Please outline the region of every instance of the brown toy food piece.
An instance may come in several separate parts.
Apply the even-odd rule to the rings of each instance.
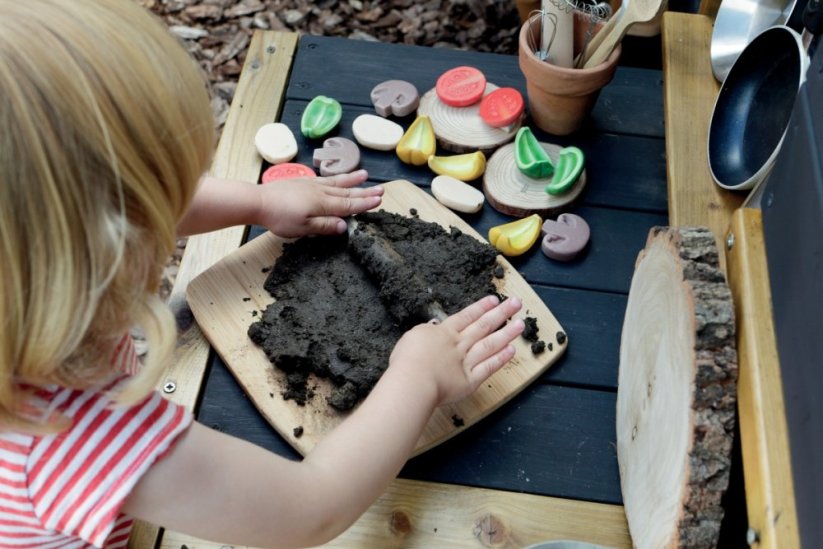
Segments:
[[[546,256],[559,261],[569,261],[575,258],[586,246],[590,238],[590,228],[584,219],[574,214],[565,213],[558,216],[557,220],[546,220],[542,226],[543,239],[541,245],[541,249]]]
[[[390,115],[401,117],[411,114],[417,109],[419,102],[419,93],[416,87],[412,84],[406,81],[400,80],[388,80],[379,84],[372,89],[370,96],[376,112],[381,116],[386,117]]]
[[[342,174],[351,172],[359,166],[360,160],[360,152],[358,146],[352,141],[346,138],[340,137],[332,137],[324,141],[322,148],[316,149],[313,154],[313,164],[318,167],[321,175],[326,176]]]
[[[723,510],[720,501],[728,485],[735,416],[737,368],[734,313],[731,295],[719,265],[714,235],[706,228],[678,228],[658,227],[651,230],[644,250],[639,254],[629,293],[621,339],[616,416],[617,449],[624,508],[635,547],[716,547]]]

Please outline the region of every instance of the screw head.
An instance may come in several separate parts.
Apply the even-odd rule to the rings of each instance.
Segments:
[[[735,238],[734,233],[729,233],[727,236],[726,241],[727,247],[730,251],[733,247],[735,242]]]
[[[175,392],[176,388],[176,383],[170,380],[164,383],[163,388],[164,393],[170,394],[171,393]]]
[[[749,546],[756,544],[759,540],[759,536],[756,530],[752,528],[748,528],[746,535],[746,541]]]

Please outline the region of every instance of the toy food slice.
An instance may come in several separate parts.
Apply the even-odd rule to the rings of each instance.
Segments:
[[[554,170],[554,176],[552,180],[546,187],[546,192],[553,195],[561,195],[567,192],[578,179],[583,169],[585,163],[583,152],[577,147],[570,146],[563,149],[559,152],[557,164]]]
[[[590,228],[584,219],[574,214],[564,213],[558,216],[557,221],[547,220],[543,223],[542,229],[543,239],[540,247],[544,254],[553,259],[561,261],[570,261],[584,249],[590,238]]]
[[[432,194],[440,203],[453,210],[465,213],[474,213],[478,211],[482,208],[485,201],[485,197],[481,191],[464,182],[447,175],[439,175],[432,180],[431,187]]]
[[[506,224],[493,227],[489,230],[489,242],[504,255],[509,256],[517,256],[522,254],[532,247],[540,234],[542,222],[541,218],[538,214],[534,214],[525,218],[512,222]]]
[[[433,155],[436,151],[436,140],[434,131],[430,120],[428,116],[418,116],[399,141],[396,147],[396,152],[399,158],[405,163],[415,165],[423,165],[427,163],[429,157]]]
[[[431,170],[440,175],[447,175],[462,181],[469,181],[479,177],[485,172],[486,160],[485,155],[480,151],[476,151],[471,153],[449,156],[435,156],[433,155],[428,158],[428,165]]]
[[[407,81],[399,80],[389,80],[379,84],[372,89],[370,96],[376,112],[383,117],[391,115],[402,117],[413,113],[417,108],[420,100],[419,93],[415,86]]]
[[[455,107],[462,107],[474,104],[482,98],[486,88],[486,79],[483,73],[474,67],[460,66],[447,71],[438,78],[435,89],[439,98],[444,104]]]
[[[277,164],[287,162],[292,159],[297,155],[298,149],[297,143],[294,135],[287,125],[280,123],[269,123],[260,127],[256,133],[254,140],[256,149],[262,158],[273,164]]]
[[[509,126],[521,118],[525,108],[524,99],[518,90],[508,87],[495,90],[482,98],[479,109],[480,117],[489,125],[496,128],[501,128]]]
[[[261,182],[265,184],[275,180],[284,179],[306,177],[316,177],[317,174],[310,167],[297,163],[282,163],[270,167],[264,171],[261,177]]]
[[[322,148],[316,149],[313,154],[313,162],[315,166],[319,166],[319,171],[322,176],[336,175],[350,172],[357,168],[360,162],[360,153],[359,149],[355,143],[347,138],[339,137],[332,137],[324,141]]]
[[[306,107],[302,115],[301,122],[301,132],[305,137],[313,139],[322,137],[335,128],[340,121],[342,116],[342,108],[339,102],[334,99],[321,95],[314,98]]]
[[[549,156],[543,147],[533,134],[529,127],[524,126],[518,130],[515,139],[515,162],[519,170],[526,176],[536,179],[541,179],[550,177],[554,172],[554,167]]]
[[[404,134],[402,126],[390,120],[374,115],[368,114],[364,114],[357,117],[352,124],[352,131],[357,142],[361,145],[365,147],[377,150],[387,151],[395,148]]]

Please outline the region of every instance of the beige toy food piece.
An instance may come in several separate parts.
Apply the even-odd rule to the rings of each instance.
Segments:
[[[352,124],[352,131],[355,138],[358,143],[365,147],[377,150],[386,151],[393,150],[404,134],[404,130],[402,126],[390,120],[374,115],[368,114],[364,114],[357,117]]]
[[[441,175],[434,178],[431,185],[431,191],[434,196],[440,203],[453,210],[465,213],[474,213],[480,210],[485,202],[485,198],[482,192],[475,188],[453,177],[445,175]]]
[[[267,161],[273,164],[277,164],[287,162],[294,158],[297,154],[298,148],[295,137],[287,125],[280,123],[270,123],[264,125],[256,132],[255,139],[255,145],[260,156]]]

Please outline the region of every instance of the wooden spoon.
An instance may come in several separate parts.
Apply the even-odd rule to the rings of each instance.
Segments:
[[[611,33],[617,22],[623,16],[625,9],[625,4],[621,4],[617,11],[606,21],[585,46],[582,52],[579,53],[578,57],[575,61],[575,68],[582,68],[592,54],[600,45],[603,41],[604,37]]]
[[[622,39],[633,24],[647,22],[655,18],[665,6],[663,0],[625,0],[618,12],[612,19],[616,20],[611,29],[602,28],[598,35],[608,30],[608,34],[603,36],[602,40],[596,48],[587,48],[592,52],[584,63],[583,68],[589,68],[599,65],[607,60],[615,47]]]

